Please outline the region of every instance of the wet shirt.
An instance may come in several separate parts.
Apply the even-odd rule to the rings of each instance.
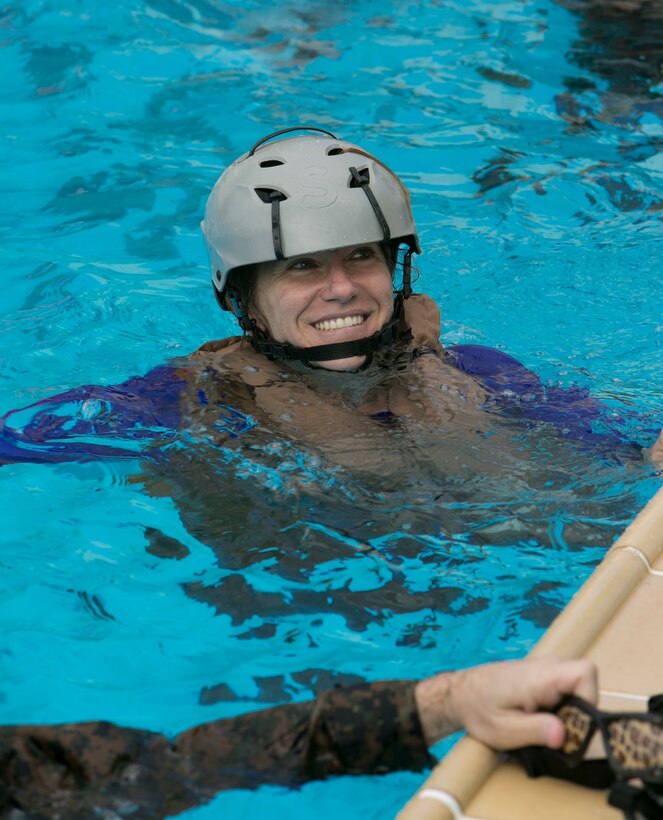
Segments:
[[[293,786],[338,774],[378,774],[401,769],[421,770],[433,762],[426,748],[417,711],[412,680],[365,684],[324,692],[314,701],[292,704],[199,725],[170,739],[160,734],[98,722],[49,726],[0,726],[0,815],[7,818],[15,808],[30,816],[77,820],[98,815],[104,809],[114,812],[113,816],[137,816],[145,820],[170,816],[210,800],[221,790],[233,788],[253,789],[265,783]]]
[[[233,337],[206,344],[188,359],[167,364],[115,386],[82,386],[6,414],[0,421],[0,463],[88,461],[100,458],[126,459],[149,456],[155,458],[178,438],[179,433],[200,415],[207,426],[212,412],[215,437],[232,440],[248,432],[258,423],[255,413],[260,410],[281,421],[283,428],[296,437],[298,424],[314,433],[320,428],[334,383],[320,394],[309,372],[299,372],[256,353],[247,339]],[[406,304],[406,315],[413,332],[410,341],[381,363],[383,383],[434,362],[439,369],[427,378],[452,383],[466,377],[455,388],[461,395],[469,383],[479,390],[483,409],[519,420],[524,427],[549,424],[567,438],[592,445],[640,447],[654,442],[661,424],[621,409],[618,413],[579,387],[564,388],[545,386],[537,375],[503,352],[479,345],[458,345],[443,350],[438,341],[440,327],[438,307],[426,296],[414,295]],[[366,412],[376,423],[387,424],[415,406],[401,408],[397,399],[387,402],[382,396]],[[298,417],[287,418],[295,396],[298,400]],[[351,376],[359,382],[372,378],[369,371]],[[338,416],[330,416],[330,423],[339,423]],[[436,409],[434,402],[421,412]],[[399,392],[406,396],[412,385]]]

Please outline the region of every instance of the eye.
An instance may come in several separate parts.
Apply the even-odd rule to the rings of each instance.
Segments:
[[[310,258],[298,258],[287,264],[286,270],[296,272],[307,272],[314,269],[316,266],[315,260]]]
[[[375,257],[375,250],[370,246],[360,246],[362,247],[355,248],[352,253],[350,258],[354,260],[366,260],[371,259]]]

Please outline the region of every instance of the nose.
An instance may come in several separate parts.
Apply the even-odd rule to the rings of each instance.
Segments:
[[[323,299],[330,301],[336,301],[347,302],[355,296],[357,291],[355,284],[346,267],[342,261],[334,260],[330,265],[327,274],[323,291]]]

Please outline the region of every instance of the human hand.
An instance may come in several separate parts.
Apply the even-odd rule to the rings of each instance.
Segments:
[[[564,741],[565,730],[562,721],[548,710],[556,706],[564,695],[573,694],[593,703],[597,702],[597,675],[595,665],[587,660],[562,661],[553,657],[487,664],[455,672],[442,673],[417,683],[415,694],[425,738],[430,746],[449,733],[464,729],[475,738],[498,750],[511,749],[529,745],[538,745],[559,749]]]

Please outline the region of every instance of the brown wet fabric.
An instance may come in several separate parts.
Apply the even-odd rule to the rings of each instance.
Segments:
[[[183,396],[182,412],[187,419],[191,434],[199,440],[209,437],[214,423],[209,410],[225,404],[254,416],[260,428],[323,456],[329,463],[363,473],[400,475],[404,466],[402,457],[396,458],[391,470],[386,462],[392,455],[392,436],[384,426],[390,422],[406,426],[414,421],[436,431],[453,420],[454,430],[467,430],[474,441],[477,430],[490,426],[479,408],[486,398],[476,379],[464,373],[447,361],[440,343],[440,314],[435,302],[425,295],[415,294],[405,302],[405,317],[413,335],[374,355],[371,365],[360,373],[333,372],[296,363],[273,362],[254,350],[248,338],[234,337],[207,343],[182,362],[188,387]]]
[[[398,769],[419,770],[430,764],[417,712],[412,680],[366,684],[324,692],[314,701],[276,707],[194,727],[171,739],[156,733],[98,722],[52,726],[0,726],[0,817],[75,820],[93,817],[133,816],[145,820],[171,816],[209,800],[222,789],[255,788],[264,783],[293,786],[332,775],[382,773]]]

